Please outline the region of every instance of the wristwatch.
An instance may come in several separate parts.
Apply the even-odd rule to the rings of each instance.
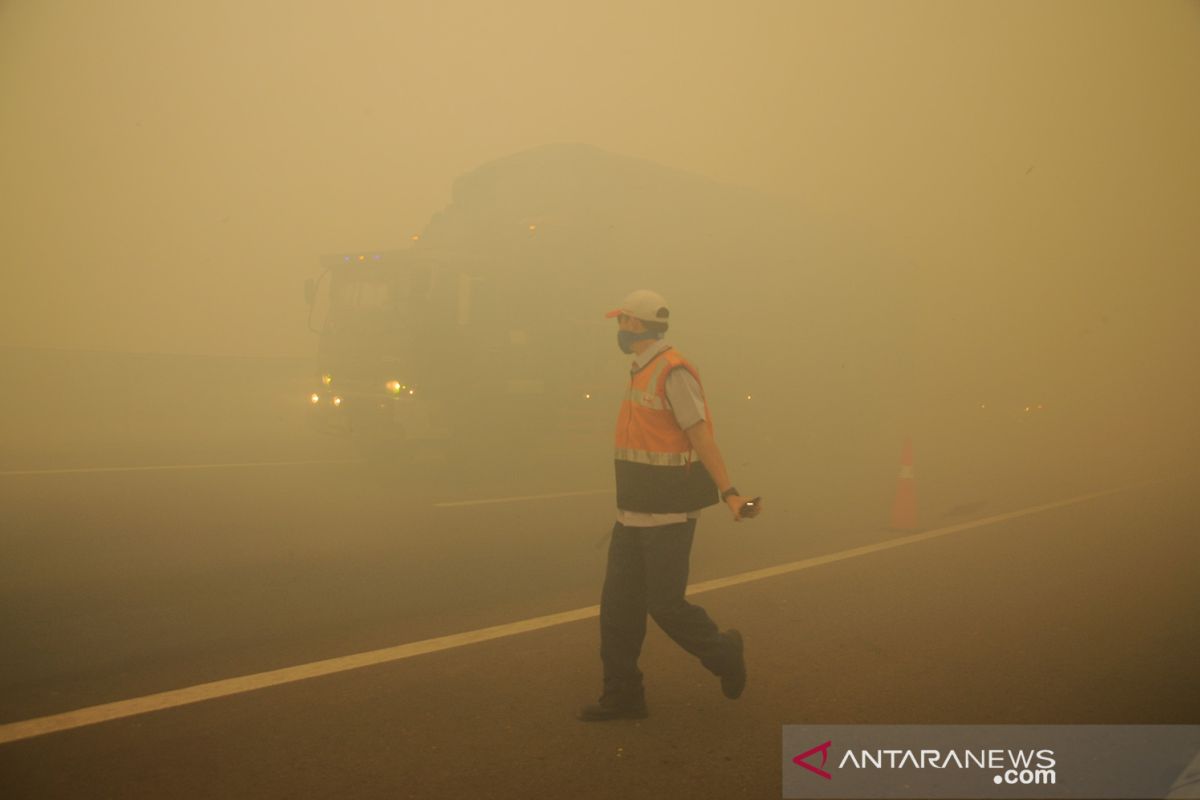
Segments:
[[[731,486],[724,491],[720,493],[720,499],[724,502],[731,496],[740,494],[735,486]]]

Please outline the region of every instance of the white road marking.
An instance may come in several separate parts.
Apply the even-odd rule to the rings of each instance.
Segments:
[[[585,490],[546,494],[517,496],[498,498],[435,503],[434,506],[440,508],[471,506],[493,504],[508,503],[557,498],[606,494],[612,494],[614,489],[603,489],[599,490]]]
[[[227,679],[19,722],[0,725],[0,744],[151,712],[384,663],[391,662],[594,617],[599,613],[598,605],[446,636],[244,676]]]
[[[1073,497],[932,530],[899,537],[826,555],[809,558],[690,585],[686,594],[695,594],[794,572],[904,546],[1050,510],[1075,504],[1125,491],[1133,487],[1122,487]]]
[[[401,660],[596,617],[600,606],[586,607],[431,639],[249,675],[237,677],[27,720],[0,725],[0,744],[23,740],[43,735],[318,677]],[[882,542],[693,584],[686,593],[692,595],[791,573],[912,544],[1088,501],[1135,488],[1126,487],[1090,493],[932,530],[899,537]]]
[[[111,467],[97,467],[27,470],[0,471],[0,477],[33,476],[97,473],[142,472],[145,471],[178,471],[212,469],[272,467],[326,464],[334,465],[339,464],[358,463],[352,460],[299,460],[297,461],[241,462],[199,464],[158,465]]]

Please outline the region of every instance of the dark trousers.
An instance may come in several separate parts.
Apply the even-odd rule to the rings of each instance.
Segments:
[[[696,523],[692,518],[685,523],[643,528],[615,524],[610,543],[600,611],[601,643],[605,693],[618,696],[641,695],[642,675],[637,665],[646,630],[647,612],[668,636],[718,676],[728,667],[733,648],[703,608],[687,602],[684,594],[688,579],[690,554]]]

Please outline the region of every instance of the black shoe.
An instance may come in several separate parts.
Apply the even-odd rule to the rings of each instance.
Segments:
[[[724,696],[730,699],[736,699],[740,697],[746,685],[747,675],[744,657],[744,647],[742,635],[735,629],[730,629],[725,634],[734,649],[733,659],[734,664],[728,671],[721,675],[721,686]]]
[[[584,706],[580,711],[577,718],[583,721],[605,721],[617,719],[642,719],[648,717],[648,710],[643,696],[632,699],[619,699],[609,695],[601,696],[599,703]]]

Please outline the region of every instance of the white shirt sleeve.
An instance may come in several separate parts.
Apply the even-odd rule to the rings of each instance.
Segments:
[[[680,367],[669,372],[666,380],[665,391],[676,420],[680,427],[684,430],[706,419],[705,410],[705,403],[701,387],[695,378],[687,369]]]

